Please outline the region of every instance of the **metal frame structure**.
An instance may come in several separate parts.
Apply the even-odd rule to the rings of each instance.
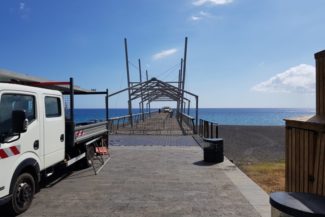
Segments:
[[[187,36],[185,39],[184,56],[181,61],[179,72],[178,81],[171,81],[165,82],[160,80],[156,78],[152,78],[148,80],[148,72],[146,69],[146,81],[142,81],[142,77],[141,60],[138,60],[139,70],[139,82],[130,82],[130,75],[128,53],[127,38],[124,39],[125,53],[126,62],[127,82],[127,88],[121,90],[111,94],[107,97],[111,97],[126,91],[128,92],[128,108],[131,126],[133,126],[132,113],[132,101],[139,100],[140,113],[144,114],[144,104],[146,103],[149,107],[149,114],[150,112],[150,103],[157,101],[173,101],[177,102],[176,116],[182,126],[183,120],[183,116],[186,112],[186,105],[188,106],[187,115],[189,115],[190,111],[191,100],[184,95],[187,94],[195,98],[196,103],[195,105],[196,111],[195,116],[195,127],[194,131],[197,132],[198,126],[198,96],[190,92],[185,90],[186,65],[187,57],[187,45],[188,41]]]

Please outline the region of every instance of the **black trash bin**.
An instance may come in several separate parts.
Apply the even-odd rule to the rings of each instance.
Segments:
[[[221,138],[203,138],[204,141],[208,143],[203,147],[204,155],[204,160],[205,162],[214,163],[220,163],[224,161],[223,144],[223,139]]]

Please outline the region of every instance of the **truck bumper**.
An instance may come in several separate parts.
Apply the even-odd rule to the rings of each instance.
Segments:
[[[11,194],[9,195],[8,195],[4,197],[0,198],[0,206],[1,206],[7,203],[11,200],[12,196]]]

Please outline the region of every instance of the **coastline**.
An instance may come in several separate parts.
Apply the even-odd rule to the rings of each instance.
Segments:
[[[244,164],[264,162],[276,162],[283,161],[285,156],[285,126],[255,126],[233,125],[219,125],[219,137],[224,138],[224,152],[225,156],[236,164]]]

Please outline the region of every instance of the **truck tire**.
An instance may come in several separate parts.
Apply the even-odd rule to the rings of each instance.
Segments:
[[[11,207],[13,214],[18,214],[22,213],[27,210],[30,206],[32,202],[35,192],[35,182],[34,178],[31,174],[27,173],[21,173],[23,174],[19,175],[15,182],[13,189],[11,203],[10,209]]]

